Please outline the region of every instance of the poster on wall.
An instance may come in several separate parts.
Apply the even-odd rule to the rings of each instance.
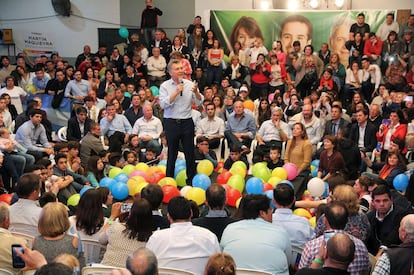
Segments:
[[[221,11],[212,10],[210,13],[210,25],[215,34],[224,43],[223,47],[228,55],[236,41],[241,42],[242,48],[251,47],[255,41],[260,40],[267,49],[271,49],[273,41],[281,40],[284,52],[291,52],[293,47],[292,45],[295,40],[300,41],[302,50],[307,44],[312,44],[316,50],[319,50],[322,43],[328,43],[331,52],[338,53],[343,64],[348,64],[349,51],[345,47],[345,43],[349,37],[349,32],[351,25],[357,21],[358,14],[362,11],[306,11],[294,12],[282,10],[277,10],[259,11],[255,10],[249,11]],[[365,23],[370,24],[370,30],[375,32],[385,20],[387,13],[391,12],[396,13],[396,10],[372,10],[368,11],[364,11],[365,17]]]
[[[24,50],[27,54],[32,56],[44,54],[51,54],[56,52],[55,43],[55,34],[51,33],[39,31],[25,31],[27,32],[22,31],[15,35],[16,43],[17,47]]]

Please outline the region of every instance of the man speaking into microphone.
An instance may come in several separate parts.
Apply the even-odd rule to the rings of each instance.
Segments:
[[[192,119],[192,101],[194,100],[197,105],[201,104],[204,98],[199,92],[197,83],[184,79],[184,71],[180,60],[172,59],[168,65],[168,70],[171,78],[161,84],[159,97],[160,105],[164,110],[164,126],[168,147],[168,154],[166,174],[167,177],[174,177],[175,164],[177,157],[180,140],[183,146],[186,163],[187,181],[187,185],[191,185],[194,176],[196,172],[195,166],[194,145],[194,123]]]

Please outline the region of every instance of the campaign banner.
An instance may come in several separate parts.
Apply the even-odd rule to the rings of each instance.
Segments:
[[[254,10],[248,11],[212,10],[210,13],[210,24],[211,28],[223,44],[226,54],[230,52],[235,42],[239,41],[243,47],[250,47],[255,40],[261,39],[265,47],[270,51],[273,41],[281,40],[285,53],[292,52],[292,43],[296,40],[300,42],[302,50],[308,44],[314,45],[315,51],[319,50],[322,43],[328,43],[331,52],[338,53],[343,64],[348,64],[349,51],[345,47],[345,43],[349,38],[349,31],[352,24],[357,22],[358,15],[362,11],[302,11],[294,12],[283,10],[272,10],[262,11]],[[370,24],[370,31],[375,32],[385,20],[387,13],[392,12],[396,15],[396,10],[370,10],[363,12],[365,16],[365,23]]]
[[[45,32],[35,31],[28,31],[24,32],[20,32],[16,35],[16,43],[17,47],[22,49],[29,55],[50,54],[56,52],[54,34]]]

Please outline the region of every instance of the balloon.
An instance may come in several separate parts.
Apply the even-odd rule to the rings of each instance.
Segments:
[[[7,203],[9,205],[10,205],[13,195],[14,194],[6,194],[8,193],[0,195],[0,201]]]
[[[403,192],[405,192],[407,188],[409,181],[409,177],[404,174],[400,174],[396,176],[393,181],[393,185],[396,190]]]
[[[127,174],[123,173],[119,173],[121,174],[116,175],[114,178],[115,181],[125,183],[127,182],[129,178]]]
[[[320,196],[324,193],[325,189],[325,185],[322,179],[315,177],[310,180],[307,185],[307,188],[310,194],[315,197],[319,197]]]
[[[227,183],[230,187],[235,189],[239,190],[240,193],[242,193],[244,189],[245,181],[244,183],[244,178],[238,175],[234,175],[230,177]]]
[[[36,92],[36,89],[34,85],[32,84],[27,84],[25,87],[26,92],[31,93],[32,93],[32,94]]]
[[[286,180],[288,175],[286,170],[282,167],[275,167],[277,168],[273,169],[272,173],[272,177],[277,177],[281,179],[282,180]]]
[[[324,189],[324,193],[322,195],[323,198],[327,198],[329,195],[329,184],[328,182],[324,182],[325,187]]]
[[[248,109],[253,112],[254,110],[254,102],[251,100],[246,100],[243,102],[244,108]]]
[[[150,166],[145,172],[148,176],[152,174],[157,172],[161,172],[160,168],[156,166]]]
[[[141,193],[142,189],[146,187],[148,184],[148,183],[144,181],[145,182],[139,182],[135,187],[134,191],[131,192],[131,190],[129,194],[133,193],[132,194],[131,196],[134,196],[136,194]]]
[[[256,177],[260,178],[265,182],[267,182],[270,177],[271,177],[271,173],[267,166],[265,167],[261,167],[257,169],[253,172],[253,176]]]
[[[245,170],[247,170],[247,165],[242,161],[237,161],[233,163],[231,167],[231,168],[239,166],[240,167],[244,169]]]
[[[272,178],[269,178],[267,182],[273,186],[274,187],[282,180],[278,177],[274,176],[270,177]]]
[[[185,170],[186,170],[186,166],[181,165],[177,165],[177,163],[174,170],[174,177],[176,177],[180,171]]]
[[[195,175],[192,181],[192,183],[193,187],[197,187],[202,189],[205,190],[211,185],[211,181],[209,177],[207,175],[203,174],[198,174],[196,175]]]
[[[176,177],[175,177],[177,185],[181,187],[185,187],[187,185],[186,181],[187,179],[186,170],[184,170],[186,169],[182,170],[178,173]]]
[[[163,178],[157,183],[162,187],[166,185],[168,185],[177,186],[177,182],[173,178],[169,177],[165,177]]]
[[[292,180],[295,179],[298,174],[298,170],[295,164],[291,163],[287,163],[283,165],[283,168],[286,170],[287,174],[287,178],[288,180]]]
[[[211,175],[214,169],[213,163],[210,161],[206,159],[204,159],[199,162],[197,166],[197,173],[202,174],[209,176]]]
[[[246,183],[246,192],[249,194],[262,194],[264,188],[263,183],[263,181],[259,178],[253,177],[249,179],[248,179]]]
[[[187,192],[185,197],[189,200],[192,200],[197,203],[196,204],[200,206],[201,205],[205,202],[206,197],[205,194],[205,190],[202,189],[197,187],[194,187],[187,191]]]
[[[166,177],[166,175],[160,171],[156,171],[158,172],[155,172],[149,175],[147,173],[148,177],[147,179],[149,183],[153,184],[157,184],[162,178]]]
[[[177,159],[176,162],[176,167],[178,165],[186,167],[186,161],[182,159]]]
[[[122,169],[123,171],[126,175],[129,175],[136,169],[134,165],[130,164],[125,165]]]
[[[159,95],[159,88],[156,86],[151,86],[150,88],[154,97]]]
[[[164,194],[163,199],[163,203],[164,203],[168,204],[170,200],[174,197],[179,196],[181,196],[181,194],[177,187],[172,185],[165,185],[161,187]]]
[[[80,191],[79,193],[81,197],[87,190],[91,189],[95,189],[91,186],[87,185],[85,185]]]
[[[224,163],[225,162],[221,161],[219,162],[218,162],[217,166],[214,170],[215,172],[219,172],[221,168],[222,169],[224,167]]]
[[[160,165],[157,166],[157,167],[162,173],[166,174],[166,166]]]
[[[129,190],[127,185],[123,183],[118,182],[114,185],[112,185],[111,192],[114,198],[118,200],[123,200],[127,198],[129,193]]]
[[[317,169],[319,166],[319,161],[320,163],[319,159],[316,159],[312,161],[311,164],[312,165],[316,167]]]
[[[117,182],[113,179],[108,177],[105,177],[101,179],[99,183],[100,187],[106,187],[110,188],[111,185],[116,183]]]
[[[130,178],[136,176],[140,176],[144,178],[145,179],[147,179],[147,174],[145,172],[138,170],[134,170],[136,171],[131,172],[130,176],[129,174]]]
[[[167,160],[163,159],[164,160],[159,160],[161,161],[157,164],[160,166],[161,165],[162,166],[166,166],[167,164]]]
[[[74,194],[70,196],[67,201],[67,205],[70,206],[77,206],[79,202],[80,198],[80,194]]]
[[[294,214],[298,216],[305,217],[303,218],[309,219],[313,216],[311,214],[307,209],[303,208],[298,208],[294,210],[293,213]]]
[[[312,171],[311,169],[311,176],[314,178],[318,176],[318,169],[315,167],[316,168]]]
[[[240,191],[236,189],[231,188],[226,192],[227,204],[230,206],[235,207],[238,200],[241,199],[242,195],[242,193]]]
[[[128,180],[126,184],[127,184],[129,191],[129,195],[132,196],[136,194],[137,192],[137,190],[136,190],[138,186],[142,186],[139,184],[144,183],[146,183],[147,184],[145,179],[143,177],[139,176],[134,176]]]
[[[187,192],[194,187],[190,186],[184,186],[180,191],[181,196],[185,197]]]
[[[129,36],[129,32],[127,28],[123,27],[121,27],[120,29],[119,27],[118,34],[123,38],[128,38]]]
[[[149,167],[146,163],[141,162],[139,163],[135,166],[137,170],[145,172],[147,171]]]
[[[275,206],[273,201],[273,197],[274,193],[273,195],[273,190],[267,190],[269,191],[265,191],[264,194],[265,195],[270,199],[270,204],[273,209]]]
[[[263,188],[263,192],[270,190],[273,190],[274,188],[271,184],[267,183],[264,183]]]
[[[265,162],[261,162],[254,164],[252,168],[252,174],[253,174],[257,171],[255,170],[259,170],[263,168],[267,168],[267,163]]]
[[[238,175],[244,178],[245,178],[246,174],[246,169],[245,169],[241,166],[234,166],[234,167],[232,166],[229,171],[232,175]]]
[[[220,174],[219,174],[216,180],[216,181],[218,184],[222,184],[222,185],[227,183],[229,179],[232,175],[229,171],[224,171]]]
[[[316,224],[316,216],[314,216],[310,218],[309,221],[310,224],[313,229],[315,228]]]
[[[111,168],[109,172],[109,176],[110,178],[114,178],[119,174],[123,172],[121,168],[117,167],[112,167],[114,168]]]

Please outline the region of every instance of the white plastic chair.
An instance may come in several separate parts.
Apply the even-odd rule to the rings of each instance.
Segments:
[[[13,275],[14,273],[8,270],[0,268],[0,275]]]
[[[82,239],[81,241],[82,243],[85,260],[86,265],[93,263],[100,263],[102,259],[103,255],[106,250],[106,246],[103,245],[98,242],[100,241],[87,239]]]
[[[100,266],[87,266],[83,268],[82,269],[82,275],[110,275],[112,270],[115,269],[119,269],[119,268],[108,266],[98,265]]]
[[[17,232],[11,232],[11,233],[13,236],[22,238],[26,240],[26,246],[31,249],[34,241],[34,237],[23,233]]]
[[[193,275],[195,274],[189,271],[179,269],[164,267],[159,267],[158,270],[158,274],[161,275]]]
[[[57,135],[58,133],[58,137],[60,141],[67,141],[67,126],[64,126],[59,129]]]
[[[241,268],[237,268],[236,270],[236,274],[239,275],[271,275],[272,273],[264,271],[259,270],[247,269]]]

